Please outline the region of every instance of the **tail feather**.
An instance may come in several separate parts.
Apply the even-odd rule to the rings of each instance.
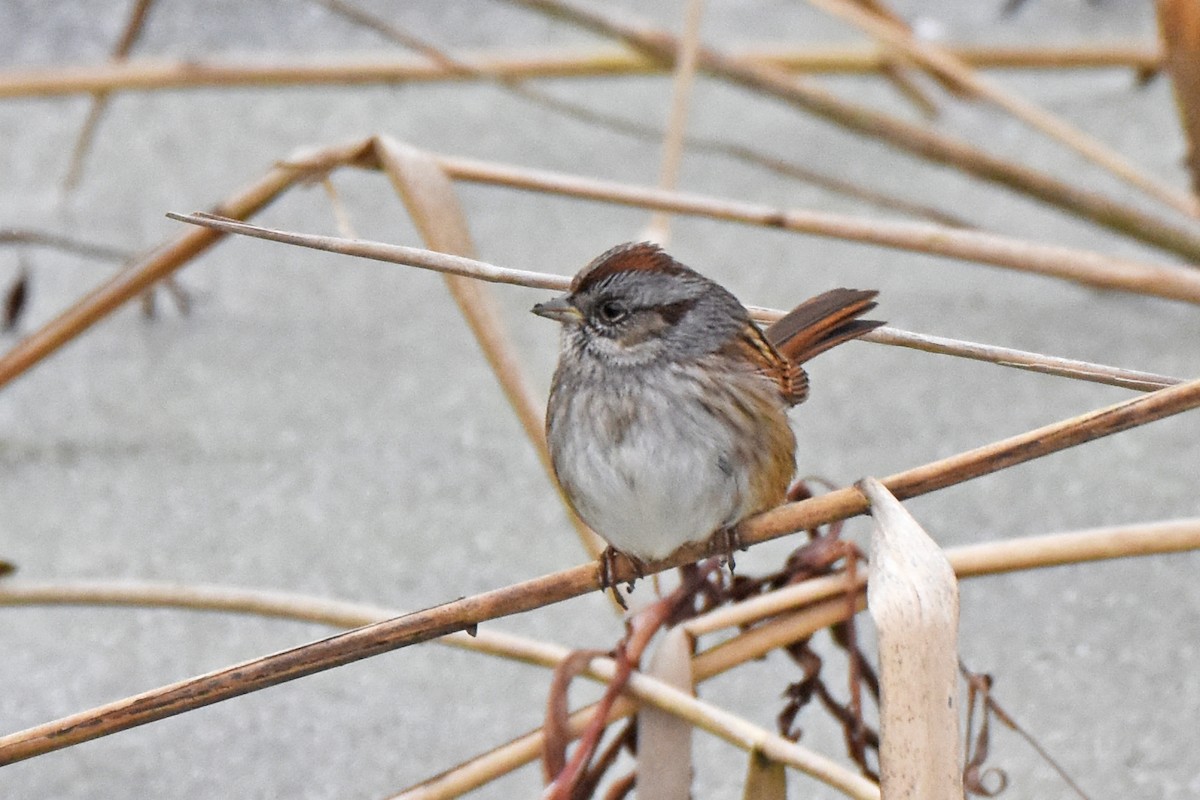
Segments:
[[[829,291],[803,302],[764,331],[767,340],[779,353],[795,364],[801,364],[837,345],[858,337],[875,328],[884,325],[882,321],[856,319],[876,307],[876,291],[839,288]]]

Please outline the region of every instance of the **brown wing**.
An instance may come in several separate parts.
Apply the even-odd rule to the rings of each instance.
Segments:
[[[791,405],[802,403],[807,394],[807,375],[798,364],[785,358],[772,346],[759,328],[753,322],[747,322],[742,334],[723,348],[726,354],[738,361],[748,361],[754,364],[758,372],[774,380],[784,396]]]
[[[874,300],[878,292],[840,288],[829,291],[805,301],[765,330],[766,341],[781,355],[798,365],[839,344],[857,337],[885,323],[881,321],[855,319],[877,306]]]

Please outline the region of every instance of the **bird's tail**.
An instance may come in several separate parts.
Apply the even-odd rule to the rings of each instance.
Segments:
[[[800,364],[841,343],[858,337],[885,323],[881,321],[857,319],[875,307],[876,291],[838,288],[826,292],[803,302],[765,330],[766,339],[779,353],[795,364]]]

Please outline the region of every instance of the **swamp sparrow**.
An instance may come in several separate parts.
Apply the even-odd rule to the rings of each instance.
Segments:
[[[874,307],[875,292],[835,289],[803,303],[763,332],[734,295],[647,242],[615,246],[582,269],[574,278],[569,293],[534,307],[532,312],[562,323],[561,351],[549,399],[546,424],[552,465],[564,492],[579,516],[608,542],[603,571],[610,577],[614,550],[633,558],[635,564],[662,559],[686,543],[703,541],[721,532],[730,551],[738,544],[731,531],[741,520],[782,503],[794,473],[795,441],[786,412],[807,397],[807,377],[800,363],[883,323],[855,318]]]

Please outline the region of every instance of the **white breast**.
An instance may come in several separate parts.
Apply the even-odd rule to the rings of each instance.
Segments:
[[[661,559],[685,543],[706,540],[716,530],[742,519],[750,501],[746,470],[733,463],[736,430],[718,425],[695,396],[701,385],[688,381],[670,381],[676,390],[670,398],[661,390],[643,383],[617,396],[611,393],[592,393],[589,398],[569,397],[549,419],[552,458],[559,479],[582,519],[618,550],[648,561]]]

